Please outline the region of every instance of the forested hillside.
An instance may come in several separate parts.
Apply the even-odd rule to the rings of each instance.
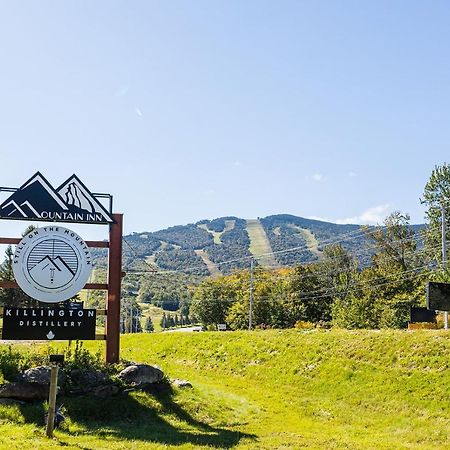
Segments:
[[[324,247],[332,243],[338,243],[363,266],[369,263],[372,252],[366,241],[366,236],[359,225],[341,225],[284,214],[270,216],[252,221],[230,216],[209,220],[202,220],[194,224],[180,225],[154,232],[138,232],[124,237],[124,265],[128,271],[149,271],[153,266],[154,270],[183,272],[187,274],[201,276],[227,274],[235,270],[249,267],[251,257],[255,258],[255,265],[270,268],[289,267],[297,264],[322,260]],[[97,250],[94,253],[98,266],[106,266],[105,252]],[[417,232],[421,225],[411,226]]]

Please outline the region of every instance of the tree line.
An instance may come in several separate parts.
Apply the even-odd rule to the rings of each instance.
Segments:
[[[396,211],[389,215],[381,225],[374,227],[365,226],[350,234],[345,243],[353,240],[362,247],[351,254],[339,243],[323,247],[323,256],[321,261],[298,265],[290,269],[268,270],[257,267],[252,274],[248,269],[218,278],[204,280],[195,291],[189,313],[206,325],[225,323],[232,329],[245,329],[249,327],[250,311],[250,300],[252,299],[252,325],[261,328],[287,328],[309,323],[324,327],[335,326],[352,329],[361,328],[401,328],[408,324],[411,306],[425,306],[425,285],[429,280],[450,281],[449,271],[443,267],[441,257],[441,207],[445,207],[448,229],[450,214],[450,165],[435,166],[425,188],[421,202],[427,206],[426,227],[411,227],[409,214]],[[358,251],[362,254],[372,254],[370,264],[362,266],[358,258]]]

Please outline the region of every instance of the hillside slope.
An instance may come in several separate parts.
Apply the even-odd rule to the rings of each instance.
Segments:
[[[42,429],[43,405],[0,405],[0,448],[75,448],[117,450],[126,448],[191,450],[212,448],[248,450],[347,449],[360,450],[424,449],[450,448],[450,374],[449,367],[450,342],[445,331],[333,331],[268,330],[251,332],[163,333],[124,335],[121,340],[121,356],[126,359],[161,366],[169,378],[188,379],[194,389],[177,389],[165,395],[134,392],[107,398],[63,398],[67,421],[56,433],[56,440],[47,440]],[[103,350],[104,342],[90,341],[83,344],[94,351]],[[27,351],[46,353],[45,349],[22,346]]]
[[[248,268],[251,256],[256,257],[256,263],[268,268],[292,265],[320,260],[324,247],[333,243],[339,243],[362,264],[368,264],[372,251],[359,225],[343,225],[308,219],[291,215],[282,214],[256,219],[243,219],[235,217],[224,217],[211,220],[203,220],[193,224],[174,226],[161,231],[134,233],[124,237],[124,261],[127,269],[149,269],[144,260],[161,270],[173,270],[203,276],[229,273],[234,269]],[[98,265],[105,265],[104,252],[97,250],[93,252]],[[418,232],[423,226],[417,225],[412,228]]]
[[[450,375],[448,359],[450,352],[450,342],[445,332],[368,331],[317,331],[274,331],[186,334],[175,337],[169,333],[141,337],[127,336],[124,356],[130,359],[142,359],[160,364],[172,377],[189,378],[201,393],[208,392],[212,402],[222,406],[236,430],[256,437],[243,440],[237,448],[267,449],[288,448],[412,449],[450,448]],[[229,405],[232,398],[234,406]]]

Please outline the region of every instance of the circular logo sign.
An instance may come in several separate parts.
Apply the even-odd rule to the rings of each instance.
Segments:
[[[75,232],[59,226],[48,226],[33,230],[24,237],[16,247],[13,263],[13,270],[16,281],[22,290],[31,297],[42,302],[53,303],[64,301],[74,296],[84,287],[90,276],[92,267],[91,256],[88,246]]]

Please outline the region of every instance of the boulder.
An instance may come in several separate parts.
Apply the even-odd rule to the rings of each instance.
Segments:
[[[92,393],[94,389],[100,386],[108,384],[107,376],[102,372],[90,369],[83,370],[79,369],[75,369],[70,372],[69,377],[70,382],[69,383],[68,392],[74,394],[83,394]]]
[[[175,380],[171,380],[171,384],[178,388],[182,388],[180,389],[187,388],[191,388],[193,387],[191,383],[189,381],[185,380],[177,379],[173,379]]]
[[[50,384],[51,372],[51,366],[39,366],[37,367],[31,368],[23,372],[19,377],[19,381],[26,382],[36,383],[46,385]],[[63,371],[59,369],[58,374],[58,386],[63,386],[65,382],[65,375]]]
[[[43,400],[48,399],[49,391],[49,385],[41,384],[33,382],[13,382],[11,383],[6,383],[0,387],[0,398],[10,398],[27,401],[39,400]]]
[[[139,387],[151,384],[160,383],[164,378],[164,373],[159,367],[143,364],[134,364],[129,366],[123,370],[119,373],[118,378],[127,385],[135,386]]]

